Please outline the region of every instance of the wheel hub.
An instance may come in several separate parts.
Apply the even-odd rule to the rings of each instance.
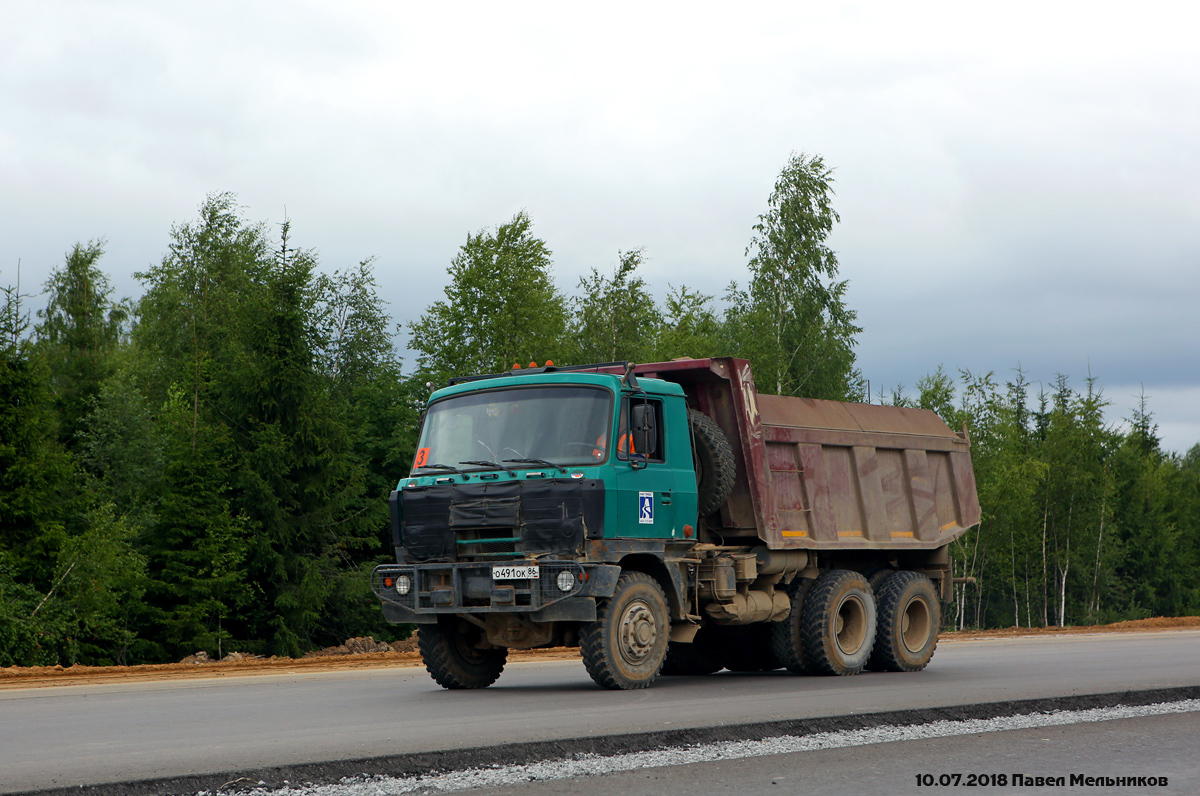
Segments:
[[[844,654],[852,655],[858,652],[866,641],[866,628],[867,624],[866,611],[862,603],[856,597],[849,597],[842,602],[836,615],[834,635],[838,646]]]
[[[923,649],[928,642],[932,625],[932,617],[930,609],[924,600],[914,599],[905,608],[901,623],[901,638],[905,647],[912,653],[916,653]]]
[[[652,611],[649,605],[643,601],[637,600],[628,605],[622,615],[620,623],[618,645],[621,656],[630,664],[637,665],[645,661],[652,651],[658,638],[658,632]]]

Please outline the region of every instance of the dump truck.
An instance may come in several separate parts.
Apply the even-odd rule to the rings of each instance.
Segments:
[[[374,568],[371,586],[389,623],[415,623],[419,649],[432,679],[447,689],[485,688],[500,677],[509,650],[577,645],[590,678],[606,689],[647,688],[659,676],[784,669],[797,674],[854,675],[863,670],[914,672],[927,666],[936,648],[943,604],[953,597],[953,575],[948,545],[981,519],[966,427],[957,433],[930,410],[760,394],[746,360],[725,357],[641,364],[609,363],[570,367],[515,367],[509,372],[460,377],[430,394],[411,471],[389,496],[396,563]]]

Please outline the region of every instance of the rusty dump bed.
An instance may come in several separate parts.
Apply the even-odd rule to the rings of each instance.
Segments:
[[[933,411],[758,394],[747,361],[728,357],[639,365],[636,372],[682,384],[693,406],[716,420],[733,445],[737,468],[736,487],[720,516],[719,532],[725,537],[757,536],[771,548],[849,549],[932,549],[945,545],[979,522],[980,512],[966,431],[955,433]]]

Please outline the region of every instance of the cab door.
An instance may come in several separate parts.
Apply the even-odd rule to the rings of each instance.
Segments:
[[[617,513],[615,520],[617,536],[628,538],[672,538],[677,536],[674,491],[674,473],[665,441],[668,437],[663,422],[663,403],[661,399],[636,394],[623,398],[614,449],[616,453]]]

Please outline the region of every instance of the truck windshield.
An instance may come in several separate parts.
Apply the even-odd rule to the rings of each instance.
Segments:
[[[613,415],[611,393],[601,388],[569,386],[548,386],[503,389],[463,394],[438,401],[429,408],[423,427],[412,473],[442,471],[455,468],[483,467],[487,463],[506,468],[530,467],[548,463],[556,466],[595,464],[606,460]]]

